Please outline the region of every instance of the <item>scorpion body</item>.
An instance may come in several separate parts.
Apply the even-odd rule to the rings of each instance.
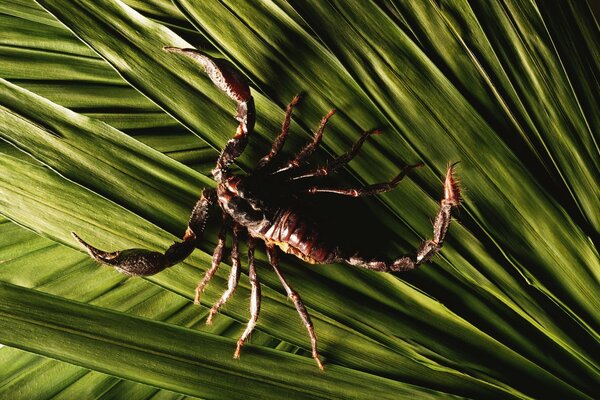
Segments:
[[[237,119],[239,123],[236,133],[227,143],[211,172],[217,184],[216,189],[205,189],[192,212],[182,241],[174,243],[163,253],[142,249],[132,249],[110,252],[100,250],[87,243],[73,233],[74,237],[96,261],[114,266],[120,272],[135,276],[155,274],[184,260],[199,245],[211,205],[219,205],[223,219],[211,265],[196,288],[195,303],[199,303],[201,293],[216,272],[221,262],[227,233],[232,232],[233,242],[231,252],[232,267],[227,288],[211,309],[207,320],[209,324],[222,305],[226,303],[236,289],[241,274],[239,243],[240,236],[245,233],[248,238],[248,274],[251,284],[250,319],[245,330],[238,341],[234,357],[238,358],[242,347],[255,327],[260,310],[260,285],[254,262],[254,250],[258,239],[265,243],[269,261],[307,329],[311,340],[312,355],[319,367],[323,368],[317,349],[317,340],[310,317],[298,294],[287,281],[279,267],[279,250],[297,257],[311,264],[345,263],[380,272],[393,272],[413,269],[430,260],[441,248],[451,220],[451,211],[461,203],[460,189],[453,175],[453,164],[447,170],[444,183],[444,195],[433,224],[433,237],[422,244],[413,256],[402,256],[391,262],[380,257],[368,258],[353,250],[345,248],[324,231],[318,219],[310,215],[302,206],[306,197],[325,192],[354,197],[372,195],[394,189],[409,171],[423,164],[407,165],[391,181],[359,188],[344,188],[320,185],[318,178],[326,176],[345,166],[356,154],[368,136],[380,133],[376,130],[364,132],[348,152],[330,161],[326,166],[311,167],[305,161],[319,146],[326,124],[336,111],[331,111],[323,118],[312,140],[292,159],[282,162],[280,155],[288,133],[293,109],[298,103],[297,95],[288,106],[281,131],[275,140],[269,153],[260,160],[253,172],[245,176],[235,176],[228,168],[243,151],[254,128],[255,118],[254,101],[245,78],[232,66],[224,60],[214,59],[197,50],[166,47],[165,51],[181,54],[196,60],[203,66],[213,82],[237,102]]]
[[[232,177],[224,184],[219,185],[217,189],[218,202],[222,209],[232,218],[235,223],[245,227],[249,235],[254,238],[262,240],[269,246],[276,246],[286,253],[294,255],[311,264],[324,264],[333,262],[338,259],[338,251],[319,228],[319,224],[310,216],[292,199],[282,199],[278,202],[272,202],[261,201],[260,204],[256,204],[255,198],[266,199],[268,195],[246,198],[246,192],[237,188],[243,187],[254,186],[252,181],[248,182],[242,177]],[[267,186],[267,193],[274,193],[277,189],[273,186]],[[264,181],[260,186],[264,189]]]

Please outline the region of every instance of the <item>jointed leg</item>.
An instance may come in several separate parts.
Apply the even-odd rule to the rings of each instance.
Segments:
[[[312,177],[325,176],[334,172],[344,166],[354,158],[362,146],[367,137],[371,135],[376,135],[380,133],[380,129],[373,130],[364,132],[361,136],[353,145],[350,151],[336,158],[323,167],[318,167],[306,172],[301,175],[292,177],[287,180],[297,180]]]
[[[320,125],[317,131],[314,135],[313,140],[306,145],[296,156],[295,158],[288,162],[288,164],[274,172],[278,173],[297,168],[301,163],[305,159],[311,155],[317,148],[322,138],[324,131],[326,125],[329,119],[335,114],[336,110],[332,109],[326,116],[322,118]]]
[[[400,173],[393,179],[387,183],[376,184],[355,189],[351,189],[330,187],[324,187],[314,186],[308,189],[308,192],[312,194],[316,193],[325,192],[333,193],[355,197],[373,195],[378,193],[390,191],[397,186],[399,182],[403,179],[410,170],[424,165],[420,163],[419,164],[411,165],[403,167]]]
[[[261,289],[259,280],[256,272],[254,260],[254,251],[256,242],[254,238],[249,237],[248,242],[248,262],[249,266],[248,268],[251,287],[250,311],[251,317],[246,328],[238,340],[236,349],[234,354],[234,358],[239,358],[241,349],[244,344],[256,325],[260,310]]]
[[[376,259],[367,260],[357,254],[343,259],[347,263],[368,269],[382,272],[411,270],[428,261],[442,248],[444,239],[451,221],[451,212],[453,207],[458,207],[461,201],[460,190],[458,184],[453,176],[453,170],[454,164],[447,169],[444,186],[445,192],[444,197],[441,201],[440,208],[433,223],[433,238],[424,242],[420,247],[414,257],[406,256],[401,257],[390,263]]]
[[[267,245],[267,254],[271,264],[282,284],[288,296],[293,302],[296,309],[306,327],[311,340],[312,356],[317,363],[319,368],[322,370],[324,369],[319,357],[317,350],[317,340],[313,325],[309,315],[299,295],[289,284],[283,275],[279,267],[278,251],[275,247]]]
[[[105,252],[94,247],[82,240],[78,235],[73,232],[73,237],[84,247],[91,257],[98,261],[115,267],[118,271],[132,276],[149,275],[155,274],[182,261],[190,255],[197,245],[203,232],[208,215],[208,209],[216,200],[216,194],[214,190],[205,189],[193,210],[182,242],[177,242],[172,245],[163,253],[142,249],[130,249],[112,252]]]
[[[210,325],[214,316],[223,305],[227,302],[234,292],[237,287],[241,273],[239,255],[239,234],[241,229],[238,224],[234,224],[231,256],[232,266],[228,281],[228,287],[222,295],[220,299],[215,303],[211,309],[208,317],[206,323]]]
[[[218,236],[218,241],[213,253],[211,268],[207,270],[203,278],[199,283],[195,291],[195,295],[194,304],[200,304],[200,297],[205,287],[212,278],[218,269],[220,265],[226,240],[226,234],[228,229],[230,225],[229,217],[224,213],[221,227]]]
[[[257,171],[268,167],[284,146],[288,133],[291,121],[292,113],[293,109],[297,104],[301,96],[296,95],[288,105],[286,110],[286,114],[279,134],[274,141],[271,149],[269,153],[262,158],[258,163],[256,169]]]

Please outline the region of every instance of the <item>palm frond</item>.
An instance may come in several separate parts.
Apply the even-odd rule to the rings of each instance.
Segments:
[[[4,220],[0,227],[0,273],[1,343],[58,360],[48,360],[7,347],[0,349],[0,364],[6,372],[5,391],[26,397],[38,371],[44,371],[40,397],[86,393],[92,398],[186,395],[213,398],[251,397],[338,398],[458,397],[477,398],[591,398],[600,380],[598,356],[600,258],[596,247],[600,236],[600,159],[596,133],[600,126],[598,24],[586,2],[551,4],[524,1],[460,2],[367,2],[127,1],[40,1],[14,0],[0,6],[0,192],[0,213],[40,237]],[[411,250],[432,231],[427,217],[434,214],[441,187],[440,177],[449,161],[461,161],[459,174],[466,193],[464,205],[440,256],[417,272],[395,277],[338,265],[308,268],[299,261],[285,258],[284,269],[310,309],[329,368],[321,375],[305,356],[306,335],[262,253],[258,254],[265,299],[257,333],[240,361],[230,360],[234,338],[247,318],[249,286],[244,279],[218,327],[199,328],[208,307],[226,284],[227,266],[209,287],[200,309],[190,306],[194,285],[209,264],[215,226],[209,227],[205,244],[186,262],[145,280],[125,280],[114,271],[97,267],[76,250],[69,233],[75,230],[104,248],[164,248],[183,232],[188,213],[202,187],[214,185],[208,174],[215,156],[235,130],[231,105],[194,63],[161,51],[163,46],[196,46],[233,62],[248,77],[256,94],[259,119],[256,134],[238,166],[244,171],[266,151],[282,119],[284,106],[297,92],[306,94],[296,114],[289,149],[300,147],[322,115],[335,106],[339,111],[325,136],[321,159],[344,152],[363,130],[382,126],[384,134],[369,142],[340,180],[352,184],[386,181],[404,164],[423,161],[426,165],[394,191],[360,203],[360,212],[385,230],[381,251],[393,257]]]

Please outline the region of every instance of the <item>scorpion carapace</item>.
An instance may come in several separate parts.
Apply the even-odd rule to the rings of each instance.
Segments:
[[[312,140],[293,158],[281,161],[280,152],[286,140],[293,109],[298,103],[297,95],[288,106],[280,132],[267,155],[260,160],[252,173],[245,176],[236,176],[229,171],[229,167],[244,150],[253,131],[255,119],[254,104],[247,81],[227,62],[212,58],[197,50],[166,47],[166,51],[191,57],[203,65],[211,80],[237,102],[237,119],[239,123],[236,133],[228,142],[220,155],[212,172],[217,184],[216,189],[205,189],[193,210],[182,242],[176,242],[163,253],[140,249],[106,252],[92,247],[73,233],[74,237],[94,259],[114,267],[121,272],[134,276],[155,274],[184,260],[199,245],[208,215],[209,207],[216,204],[221,208],[223,219],[211,265],[197,287],[195,297],[197,304],[204,288],[217,271],[221,261],[227,232],[232,232],[233,240],[231,255],[232,266],[227,288],[211,309],[206,323],[211,323],[213,317],[234,292],[240,278],[240,264],[239,237],[244,233],[248,238],[248,273],[251,285],[250,319],[245,330],[238,341],[234,356],[238,359],[242,347],[257,323],[260,307],[260,286],[254,263],[255,240],[260,239],[265,243],[269,261],[308,330],[312,346],[312,356],[323,369],[317,350],[317,340],[310,317],[299,296],[288,283],[279,266],[278,249],[296,256],[307,262],[322,264],[341,262],[380,272],[411,270],[431,259],[441,248],[451,220],[451,209],[460,205],[461,199],[459,187],[453,175],[453,164],[447,170],[444,183],[444,196],[433,224],[433,238],[424,242],[413,256],[402,256],[391,262],[380,258],[367,258],[335,241],[333,237],[327,237],[317,221],[306,214],[299,205],[308,196],[324,192],[356,197],[376,194],[393,189],[408,172],[422,164],[407,165],[389,182],[351,189],[319,184],[319,178],[329,175],[346,165],[357,153],[369,135],[380,133],[376,130],[364,132],[349,151],[320,167],[310,167],[306,161],[320,143],[326,124],[336,111],[331,111],[323,118]]]

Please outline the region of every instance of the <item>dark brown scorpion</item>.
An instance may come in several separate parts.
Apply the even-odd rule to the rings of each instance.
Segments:
[[[73,232],[74,237],[95,260],[115,267],[119,271],[132,276],[152,275],[183,261],[199,245],[208,215],[208,207],[217,203],[222,210],[223,220],[211,266],[196,288],[195,304],[199,303],[200,294],[214,275],[221,262],[227,232],[232,230],[233,240],[231,255],[232,267],[226,290],[210,311],[207,323],[211,323],[213,317],[234,292],[240,277],[239,236],[245,232],[248,237],[248,273],[251,285],[250,319],[245,330],[237,342],[234,358],[239,358],[241,348],[257,323],[260,307],[260,286],[254,263],[254,252],[256,239],[264,240],[269,261],[298,312],[311,337],[312,355],[319,367],[323,369],[317,350],[317,340],[310,317],[297,292],[291,287],[279,267],[278,248],[309,263],[324,264],[342,262],[376,271],[387,272],[411,270],[431,259],[441,248],[450,223],[452,207],[458,207],[461,201],[460,189],[453,175],[453,164],[447,170],[444,183],[444,194],[439,211],[433,223],[433,238],[424,242],[413,256],[402,256],[393,261],[365,257],[335,242],[332,237],[326,237],[317,220],[309,216],[300,205],[303,196],[323,192],[358,197],[392,190],[408,172],[422,164],[405,166],[390,182],[352,189],[319,185],[312,179],[328,175],[346,165],[356,154],[369,135],[379,133],[375,130],[363,133],[350,151],[332,160],[325,166],[312,168],[305,162],[320,143],[326,124],[335,111],[329,112],[322,120],[312,140],[292,159],[282,162],[278,156],[286,140],[293,108],[298,103],[298,95],[288,105],[281,131],[275,140],[269,153],[262,158],[253,172],[245,176],[234,176],[228,168],[244,150],[255,125],[255,106],[247,81],[234,67],[224,60],[212,58],[198,50],[164,47],[166,51],[187,56],[199,62],[215,84],[237,102],[237,119],[239,123],[235,136],[230,139],[221,153],[212,172],[217,184],[217,189],[205,189],[193,210],[182,242],[175,242],[164,254],[143,249],[133,249],[111,252],[102,251],[86,243]],[[294,185],[300,180],[309,184],[302,186]]]

